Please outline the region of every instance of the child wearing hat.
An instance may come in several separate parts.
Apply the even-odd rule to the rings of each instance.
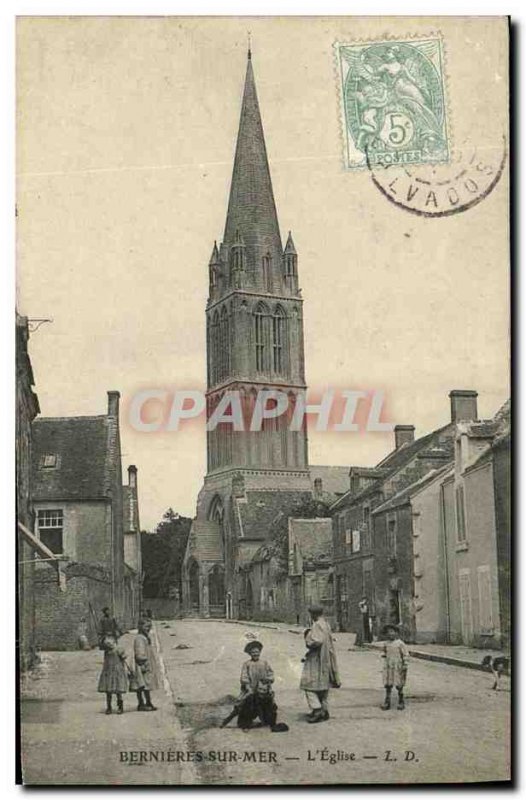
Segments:
[[[383,629],[383,634],[386,638],[383,647],[382,655],[383,663],[383,682],[386,694],[382,709],[388,711],[391,707],[391,695],[393,686],[396,686],[398,694],[398,710],[402,710],[405,708],[404,697],[404,687],[406,682],[409,659],[408,649],[403,641],[400,637],[398,625],[392,624],[386,624]]]
[[[240,681],[241,685],[241,693],[238,703],[238,727],[247,730],[251,727],[253,721],[257,716],[264,725],[268,725],[272,727],[276,726],[277,707],[274,701],[274,694],[272,688],[274,680],[274,673],[269,663],[265,660],[261,659],[262,643],[255,639],[248,642],[243,651],[251,657],[242,666]]]

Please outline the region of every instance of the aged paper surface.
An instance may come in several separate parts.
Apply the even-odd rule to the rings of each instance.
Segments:
[[[506,781],[510,779],[510,510],[508,92],[508,20],[500,17],[157,17],[24,17],[17,25],[17,478],[21,763],[23,782],[32,785],[247,784],[353,784]]]

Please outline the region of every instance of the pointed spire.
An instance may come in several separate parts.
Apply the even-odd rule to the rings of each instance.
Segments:
[[[284,250],[284,254],[288,254],[297,255],[297,252],[292,238],[291,231],[289,231],[287,240],[286,245]]]
[[[227,216],[224,237],[225,245],[230,246],[235,242],[236,230],[240,232],[246,246],[247,264],[255,268],[261,263],[262,257],[269,250],[277,262],[282,254],[280,234],[273,193],[262,124],[255,84],[250,47],[249,47],[245,82]]]
[[[219,254],[216,241],[214,241],[214,245],[209,263],[209,265],[215,265],[219,263],[220,263]]]

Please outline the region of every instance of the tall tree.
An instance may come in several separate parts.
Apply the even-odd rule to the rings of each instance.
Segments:
[[[173,592],[178,591],[180,598],[182,593],[181,574],[182,564],[192,520],[180,515],[170,507],[163,515],[162,519],[157,525],[154,533],[142,532],[141,536],[144,577],[143,592],[145,598],[166,598],[173,596]]]

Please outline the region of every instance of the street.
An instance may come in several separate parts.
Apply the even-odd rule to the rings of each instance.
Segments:
[[[95,692],[101,657],[99,652],[51,654],[67,665],[68,675],[46,675],[41,678],[41,698],[23,703],[22,721],[25,779],[31,783],[117,783],[154,784],[181,783],[220,784],[402,783],[444,781],[452,782],[506,780],[509,776],[510,693],[507,681],[499,694],[491,690],[491,676],[472,670],[414,659],[410,662],[405,711],[382,711],[381,660],[378,652],[352,648],[351,634],[335,634],[343,688],[330,692],[330,720],[313,726],[306,721],[308,708],[298,687],[304,651],[303,637],[281,625],[278,630],[251,625],[191,619],[156,623],[156,637],[160,647],[158,668],[164,688],[154,693],[158,712],[138,715],[133,696],[127,695],[124,717],[103,715],[103,698]],[[254,633],[264,644],[263,655],[274,667],[278,720],[287,723],[290,731],[279,733],[257,727],[245,733],[237,728],[234,719],[225,730],[219,728],[239,691],[239,677],[247,631]],[[131,651],[131,635],[123,638],[125,648]]]

